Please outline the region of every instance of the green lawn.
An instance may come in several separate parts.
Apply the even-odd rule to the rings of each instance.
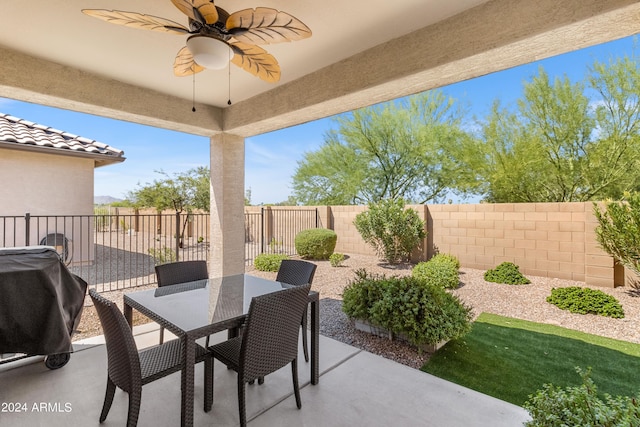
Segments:
[[[451,341],[432,356],[421,370],[456,383],[520,406],[538,389],[545,383],[552,383],[557,386],[579,385],[583,383],[573,367],[592,368],[592,377],[600,393],[607,393],[613,396],[619,395],[636,396],[640,390],[640,345],[588,334],[560,327],[483,313],[476,321],[471,332],[462,339]]]

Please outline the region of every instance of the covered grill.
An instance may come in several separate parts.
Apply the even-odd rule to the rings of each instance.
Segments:
[[[71,336],[80,321],[87,285],[85,281],[69,271],[54,248],[47,246],[33,246],[14,248],[0,248],[0,354],[13,353],[21,353],[29,355],[46,355],[45,364],[51,369],[62,367],[68,362],[72,349]]]

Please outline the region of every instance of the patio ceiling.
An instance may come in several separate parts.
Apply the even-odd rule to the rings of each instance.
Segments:
[[[231,106],[227,105],[229,93],[227,69],[218,71],[206,70],[196,76],[196,113],[191,112],[193,78],[173,76],[172,65],[176,52],[186,43],[183,36],[133,29],[102,22],[81,13],[82,8],[99,8],[131,11],[168,18],[186,25],[186,18],[167,0],[61,0],[29,2],[3,2],[0,20],[0,96],[207,136],[223,131],[245,137],[293,125],[497,71],[539,59],[634,34],[640,27],[640,2],[629,0],[462,0],[328,1],[218,0],[216,4],[231,12],[246,8],[271,7],[291,13],[311,27],[313,37],[301,41],[263,46],[279,60],[283,76],[278,84],[266,83],[232,65],[231,74]]]

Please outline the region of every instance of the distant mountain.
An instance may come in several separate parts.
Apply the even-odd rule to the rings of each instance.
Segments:
[[[118,199],[111,196],[95,196],[94,199],[94,204],[100,205],[109,204],[116,202],[122,201],[122,199]]]

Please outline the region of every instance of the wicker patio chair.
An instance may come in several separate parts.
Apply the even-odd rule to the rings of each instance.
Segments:
[[[157,265],[156,264],[155,269],[158,285],[158,287],[167,286],[182,283],[195,281],[199,280],[208,279],[208,272],[206,260],[195,260],[193,261],[182,261]],[[161,325],[160,330],[160,344],[162,344],[164,340],[164,329]]]
[[[123,315],[114,303],[99,295],[94,289],[90,289],[89,293],[93,301],[101,323],[105,337],[108,361],[108,377],[105,398],[100,418],[101,423],[105,421],[112,404],[117,386],[129,394],[129,405],[127,423],[127,427],[133,427],[137,425],[141,401],[142,386],[176,372],[182,370],[182,355],[181,344],[179,340],[173,340],[157,346],[138,351],[130,328]],[[205,413],[211,409],[213,398],[213,362],[212,355],[201,346],[196,346],[196,362],[205,361],[205,369],[204,388],[205,392],[204,407]]]
[[[283,260],[279,268],[276,278],[277,281],[297,286],[311,284],[316,270],[316,264],[301,260]],[[305,309],[301,322],[303,334],[302,333],[304,357],[306,362],[309,362],[308,346],[307,339],[307,309]]]
[[[293,384],[297,407],[301,408],[297,369],[298,339],[300,328],[300,319],[308,303],[308,296],[310,285],[289,288],[253,298],[250,305],[248,315],[242,335],[209,347],[214,357],[237,372],[237,382],[240,424],[242,427],[246,426],[245,385],[258,379],[261,384],[265,375],[274,372],[290,363],[292,368]]]

